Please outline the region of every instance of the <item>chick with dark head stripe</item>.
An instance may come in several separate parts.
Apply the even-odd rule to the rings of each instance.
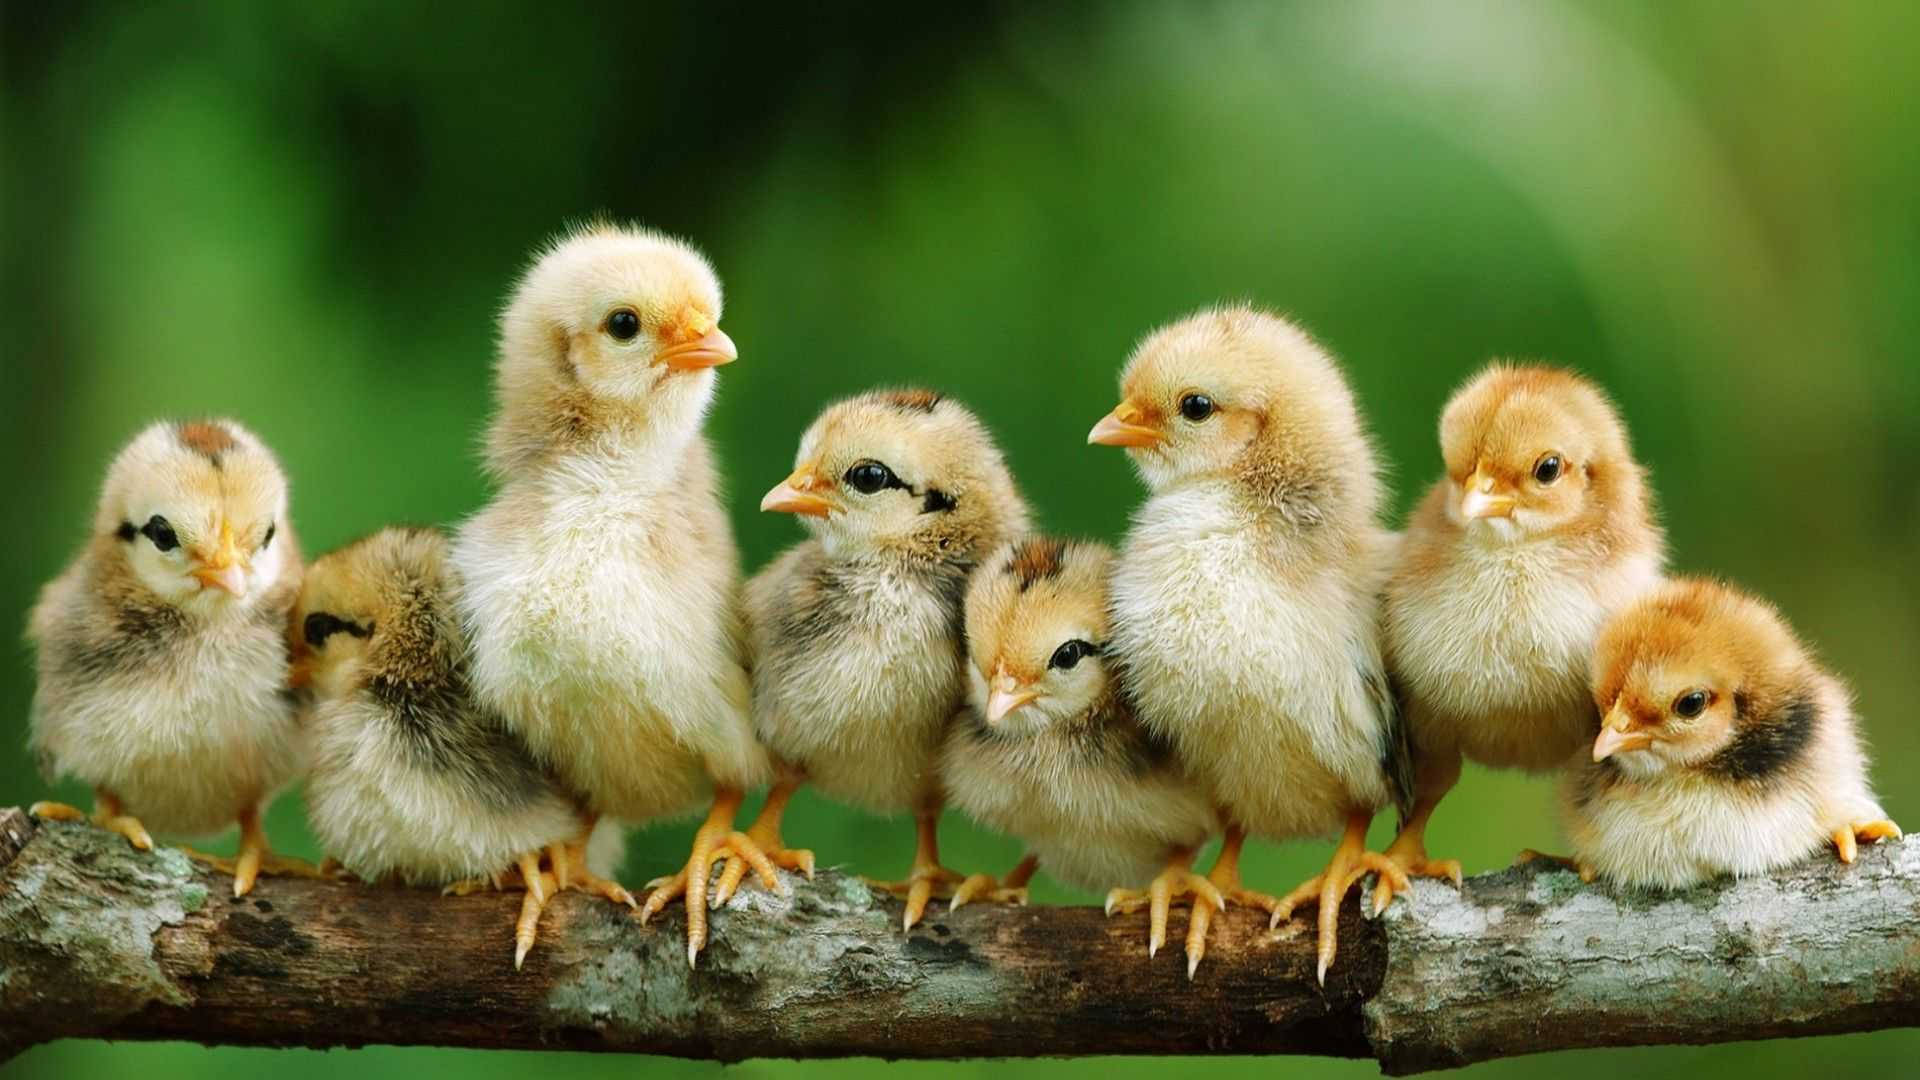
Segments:
[[[1843,861],[1852,862],[1859,843],[1901,835],[1872,794],[1848,689],[1820,666],[1771,605],[1738,590],[1709,580],[1683,578],[1653,591],[1615,617],[1602,632],[1592,667],[1594,702],[1605,717],[1588,761],[1568,774],[1563,787],[1563,811],[1575,863],[1586,877],[1601,875],[1631,885],[1681,888],[1719,875],[1758,875],[1794,863],[1830,845]]]
[[[555,887],[554,876],[539,865],[543,849],[564,860],[567,843],[583,829],[581,807],[495,713],[476,702],[468,682],[469,652],[457,611],[458,576],[449,563],[446,537],[431,529],[389,528],[316,560],[308,574],[291,624],[295,682],[315,690],[308,723],[315,753],[306,792],[310,824],[327,853],[362,880],[445,887],[455,892],[516,877],[527,892],[516,934],[516,969],[535,942],[539,914]],[[593,869],[576,868],[580,885],[630,906],[634,898]]]
[[[1107,585],[1113,554],[1103,545],[1033,536],[998,549],[973,576],[966,602],[970,711],[949,733],[942,759],[943,786],[955,806],[986,826],[1014,835],[1028,845],[1029,857],[1003,882],[981,874],[970,877],[954,892],[954,908],[977,898],[1025,903],[1025,883],[1037,866],[1077,888],[1096,890],[1145,882],[1171,861],[1189,866],[1196,851],[1220,826],[1200,786],[1179,769],[1167,744],[1141,724],[1124,695],[1106,647],[1110,632]],[[1151,955],[1163,944],[1171,893],[1112,889],[1108,910],[1152,907]],[[1190,875],[1205,903],[1219,904],[1219,896],[1203,876]],[[1190,974],[1204,951],[1203,925],[1198,944],[1189,948]]]
[[[810,534],[747,583],[746,602],[753,665],[755,729],[780,764],[781,774],[749,836],[783,864],[811,869],[811,853],[783,848],[779,823],[786,801],[803,782],[837,800],[881,813],[909,812],[917,818],[918,846],[911,876],[891,887],[907,899],[906,927],[918,921],[932,895],[948,893],[961,879],[938,863],[936,828],[941,802],[937,757],[949,721],[965,707],[961,613],[968,574],[994,546],[1026,529],[1027,509],[987,428],[959,403],[925,390],[891,390],[860,395],[827,408],[802,437],[795,470],[763,499],[761,509],[796,514]],[[728,895],[743,870],[737,861],[722,878],[720,895]]]
[[[37,648],[38,678],[29,743],[49,778],[64,774],[86,781],[96,793],[94,820],[144,849],[153,843],[147,829],[186,835],[210,834],[238,821],[242,840],[236,860],[210,859],[233,872],[235,896],[246,894],[262,871],[311,872],[303,863],[271,857],[260,821],[264,806],[304,766],[304,747],[285,686],[288,669],[283,629],[300,582],[301,559],[288,517],[288,484],[275,457],[254,435],[229,420],[150,425],[121,451],[108,471],[89,541],[68,568],[44,589],[31,615],[28,636]],[[44,818],[77,819],[87,816],[69,805],[41,802],[33,811]]]

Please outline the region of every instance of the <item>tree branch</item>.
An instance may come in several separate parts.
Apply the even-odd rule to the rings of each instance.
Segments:
[[[525,972],[510,967],[516,896],[440,897],[429,892],[266,877],[244,901],[228,900],[229,881],[170,849],[137,854],[119,837],[82,825],[34,822],[18,810],[0,810],[0,1059],[55,1037],[100,1037],[319,1047],[376,1043],[630,1051],[719,1059],[861,1055],[916,1058],[1144,1053],[1296,1053],[1377,1058],[1389,1073],[1407,1073],[1520,1054],[1578,1047],[1711,1042],[1869,1030],[1920,1022],[1920,844],[1864,849],[1852,868],[1824,858],[1776,878],[1720,883],[1666,899],[1582,884],[1565,871],[1529,867],[1471,878],[1463,891],[1429,881],[1377,923],[1344,912],[1341,955],[1324,990],[1315,985],[1312,932],[1300,922],[1269,935],[1262,915],[1237,909],[1220,918],[1200,977],[1189,985],[1177,945],[1147,961],[1144,916],[1105,918],[1096,909],[975,906],[900,933],[898,904],[831,870],[782,899],[748,888],[717,916],[699,971],[687,970],[679,919],[644,927],[612,905],[570,893],[553,902]]]

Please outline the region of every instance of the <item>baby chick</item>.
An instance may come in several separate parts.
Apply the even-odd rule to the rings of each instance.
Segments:
[[[1870,790],[1848,690],[1820,667],[1770,604],[1708,579],[1681,579],[1651,592],[1616,616],[1602,632],[1593,661],[1592,698],[1606,716],[1587,763],[1570,771],[1562,787],[1566,829],[1584,877],[1596,872],[1629,885],[1680,888],[1720,875],[1756,875],[1797,862],[1831,843],[1844,863],[1854,860],[1857,842],[1901,836]]]
[[[906,898],[905,928],[915,925],[933,894],[946,895],[960,877],[938,863],[937,822],[942,803],[937,759],[948,722],[966,703],[961,609],[969,571],[996,545],[1026,529],[1026,508],[988,430],[961,404],[926,390],[868,392],[829,407],[803,435],[793,473],[764,497],[761,508],[798,515],[812,537],[783,554],[748,583],[745,600],[754,660],[754,721],[761,739],[780,763],[780,775],[749,835],[759,846],[808,867],[811,854],[785,851],[780,839],[780,816],[791,793],[807,781],[835,799],[879,813],[912,812],[919,841],[911,876],[888,887]]]
[[[1108,578],[1113,553],[1103,545],[1034,537],[1001,547],[974,575],[965,600],[971,710],[949,732],[942,760],[943,785],[954,804],[983,824],[1022,839],[1031,852],[1004,886],[987,875],[970,876],[953,894],[955,909],[977,897],[1025,903],[1025,883],[1037,863],[1064,882],[1088,890],[1147,880],[1168,861],[1189,861],[1219,825],[1202,791],[1175,767],[1169,746],[1139,723],[1108,664]],[[1155,926],[1150,953],[1164,941],[1169,893],[1152,897]],[[1190,973],[1204,946],[1204,936],[1189,949]]]
[[[516,933],[515,969],[535,943],[538,919],[555,879],[540,869],[541,849],[558,849],[578,835],[583,823],[575,803],[499,718],[473,701],[468,687],[466,640],[453,601],[460,585],[447,559],[447,540],[435,529],[389,528],[319,559],[309,568],[292,623],[295,686],[312,685],[317,697],[307,720],[314,757],[306,787],[309,821],[323,848],[360,879],[463,889],[468,882],[500,880],[503,871],[515,869],[527,891]],[[634,899],[618,886],[576,867],[582,886],[630,906]]]
[[[1345,379],[1333,360],[1302,331],[1278,317],[1242,305],[1205,310],[1150,335],[1138,346],[1122,374],[1123,402],[1091,430],[1089,442],[1126,448],[1152,494],[1135,517],[1113,575],[1113,644],[1131,694],[1147,726],[1172,742],[1183,765],[1205,783],[1230,824],[1226,844],[1209,878],[1229,900],[1268,908],[1276,925],[1301,902],[1318,901],[1320,978],[1336,955],[1338,905],[1348,888],[1368,871],[1379,872],[1396,892],[1410,887],[1398,865],[1364,848],[1366,827],[1377,809],[1403,800],[1408,764],[1377,640],[1377,599],[1394,539],[1375,523],[1381,489],[1373,452]],[[1245,831],[1280,840],[1342,831],[1344,836],[1325,871],[1281,900],[1239,888],[1238,855]],[[1191,875],[1180,865],[1165,874],[1180,891],[1192,891]]]
[[[69,567],[44,589],[30,619],[29,638],[37,646],[38,684],[31,719],[31,744],[47,777],[68,773],[94,786],[95,821],[144,850],[152,846],[148,830],[191,835],[215,832],[238,820],[242,839],[236,860],[210,860],[234,873],[234,896],[249,893],[259,872],[305,870],[304,864],[272,858],[259,820],[265,803],[303,768],[305,751],[288,694],[285,625],[300,582],[301,560],[287,513],[287,482],[275,457],[253,434],[229,420],[150,425],[120,452],[107,473],[90,540]],[[85,817],[72,806],[42,802],[33,809],[41,817],[71,820]]]
[[[1552,368],[1495,364],[1457,391],[1442,414],[1439,437],[1447,471],[1413,513],[1384,599],[1383,637],[1389,665],[1401,694],[1416,763],[1414,807],[1388,854],[1408,873],[1460,878],[1457,861],[1428,859],[1423,835],[1434,808],[1460,776],[1462,755],[1488,766],[1540,770],[1560,768],[1591,742],[1597,723],[1587,679],[1594,642],[1606,618],[1660,581],[1664,542],[1623,425],[1601,391],[1577,375]]]
[[[728,850],[752,860],[769,888],[781,889],[772,866],[731,827],[743,789],[764,779],[768,765],[750,730],[734,543],[701,422],[715,389],[715,368],[736,358],[735,346],[720,329],[721,287],[704,258],[684,243],[641,229],[596,225],[567,234],[542,253],[520,282],[502,317],[496,381],[497,410],[487,435],[486,462],[501,487],[491,503],[457,532],[452,560],[464,583],[458,603],[472,644],[472,688],[593,813],[635,823],[687,812],[712,793],[712,807],[683,870],[660,883],[642,911],[646,918],[677,897],[688,896],[688,959],[692,965],[705,942],[708,870],[714,854]],[[564,882],[583,857],[576,841],[555,871]]]

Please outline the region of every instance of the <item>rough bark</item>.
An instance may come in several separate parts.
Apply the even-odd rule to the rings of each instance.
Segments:
[[[909,936],[898,931],[898,903],[830,870],[781,898],[750,889],[714,917],[713,943],[689,972],[678,917],[646,927],[607,903],[567,894],[549,907],[539,944],[520,973],[510,966],[517,896],[446,898],[419,891],[264,877],[250,898],[230,901],[227,880],[172,850],[137,854],[119,838],[82,825],[33,822],[18,811],[0,810],[0,1057],[58,1037],[158,1038],[255,1045],[351,1046],[372,1043],[632,1051],[718,1059],[860,1055],[915,1058],[1143,1053],[1299,1053],[1374,1058],[1397,1074],[1571,1047],[1710,1042],[1864,1030],[1920,1023],[1920,844],[1867,849],[1853,868],[1822,859],[1777,878],[1717,884],[1667,898],[1586,885],[1560,869],[1525,868],[1471,878],[1462,892],[1429,881],[1377,923],[1344,912],[1341,956],[1324,989],[1315,985],[1312,932],[1300,922],[1269,935],[1262,915],[1236,910],[1219,919],[1205,965],[1189,985],[1177,943],[1150,962],[1144,955],[1144,916],[1105,918],[1096,909],[977,907],[933,914]]]

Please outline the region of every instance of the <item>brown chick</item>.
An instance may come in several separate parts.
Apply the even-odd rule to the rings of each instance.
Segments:
[[[1027,881],[1037,866],[1074,887],[1091,890],[1145,881],[1170,861],[1190,863],[1198,849],[1220,826],[1200,786],[1178,768],[1169,746],[1137,720],[1106,654],[1109,626],[1107,585],[1113,554],[1103,545],[1034,536],[998,549],[973,576],[965,606],[971,708],[949,733],[942,761],[943,786],[953,803],[980,823],[1024,840],[1030,854],[1004,882],[974,874],[954,892],[954,909],[978,897],[1025,903]],[[1164,943],[1170,892],[1164,889],[1138,902],[1152,908],[1151,956]],[[1204,925],[1188,950],[1190,974],[1204,952]],[[1113,890],[1109,908],[1136,906],[1125,890]]]
[[[145,850],[153,844],[146,829],[190,835],[212,833],[238,820],[242,837],[236,860],[201,857],[234,874],[234,896],[249,893],[259,872],[313,872],[304,863],[272,857],[260,821],[264,805],[304,768],[306,751],[286,688],[287,660],[284,630],[303,567],[288,515],[288,484],[276,458],[252,433],[229,420],[152,424],[121,450],[108,471],[89,541],[70,566],[45,588],[30,618],[29,637],[37,647],[39,679],[33,706],[31,744],[47,776],[74,774],[96,790],[96,821]],[[32,809],[40,817],[71,820],[86,816],[69,805],[42,802]]]
[[[1569,771],[1563,785],[1563,811],[1575,861],[1587,878],[1596,873],[1628,885],[1680,888],[1720,875],[1756,875],[1795,863],[1831,844],[1845,863],[1853,861],[1857,844],[1901,835],[1872,794],[1847,688],[1820,666],[1771,605],[1731,587],[1705,579],[1681,579],[1659,588],[1619,614],[1602,632],[1593,662],[1592,698],[1606,716],[1587,763]]]
[[[911,929],[934,894],[947,895],[962,877],[938,863],[937,823],[942,805],[937,759],[949,721],[966,706],[961,607],[969,573],[995,545],[1026,530],[1027,509],[987,428],[960,403],[923,389],[868,392],[828,407],[802,437],[793,474],[766,494],[761,509],[796,514],[812,537],[782,555],[748,582],[746,597],[754,682],[753,719],[761,741],[779,762],[779,777],[748,835],[762,850],[807,867],[811,853],[786,851],[778,830],[785,803],[801,783],[811,783],[831,798],[875,812],[914,814],[919,839],[909,878],[884,886],[905,898],[904,927]],[[741,871],[736,861],[721,884],[723,896]]]
[[[308,570],[292,622],[293,681],[315,691],[306,722],[315,753],[306,788],[309,822],[326,851],[362,880],[440,886],[457,893],[516,873],[526,893],[515,932],[517,969],[535,942],[539,915],[553,889],[554,876],[540,868],[541,852],[561,850],[583,827],[578,805],[498,717],[474,701],[469,688],[467,646],[454,601],[461,582],[448,563],[446,538],[435,529],[389,528],[318,559]],[[581,886],[633,907],[627,891],[584,868],[572,868]]]
[[[1460,777],[1462,755],[1486,766],[1540,771],[1562,768],[1591,742],[1598,723],[1587,680],[1594,641],[1607,618],[1660,581],[1664,541],[1623,424],[1600,390],[1574,373],[1546,367],[1492,364],[1452,397],[1439,424],[1446,472],[1412,514],[1385,596],[1382,639],[1415,750],[1415,803],[1388,855],[1410,873],[1460,878],[1457,861],[1428,859],[1423,835],[1435,807]]]

